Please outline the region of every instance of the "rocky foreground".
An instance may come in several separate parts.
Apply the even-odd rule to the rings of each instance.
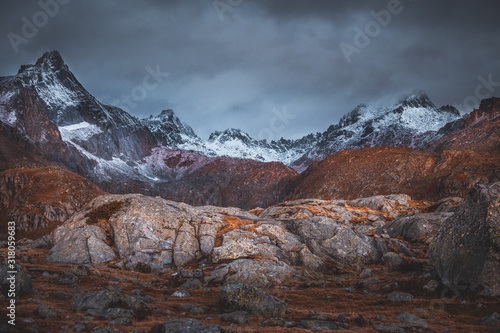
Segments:
[[[500,328],[500,236],[500,182],[489,186],[477,186],[465,199],[449,198],[436,202],[416,201],[405,195],[376,196],[352,200],[325,200],[305,199],[287,202],[264,209],[245,210],[210,206],[195,207],[185,204],[136,194],[98,196],[51,233],[35,240],[24,239],[18,242],[18,275],[17,326],[20,332],[232,332],[261,331],[265,332],[327,330],[355,330],[359,332],[497,332]],[[2,283],[3,303],[7,304],[7,266],[0,268]]]

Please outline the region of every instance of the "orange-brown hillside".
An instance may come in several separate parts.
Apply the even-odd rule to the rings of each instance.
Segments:
[[[407,148],[385,147],[377,147],[354,150],[347,150],[336,153],[324,160],[313,164],[302,174],[297,178],[295,187],[287,199],[308,198],[333,199],[352,199],[365,196],[399,193],[407,194],[416,199],[429,200],[435,200],[450,196],[464,196],[476,183],[490,183],[500,179],[500,155],[496,153],[465,151],[445,151],[440,154],[432,154]]]
[[[17,229],[20,233],[17,238],[24,236],[29,236],[28,230],[37,229],[32,232],[45,234],[63,222],[74,213],[79,210],[88,202],[99,195],[104,194],[99,188],[86,179],[76,174],[54,166],[34,169],[12,169],[0,173],[0,230],[6,230],[6,222],[15,220]]]

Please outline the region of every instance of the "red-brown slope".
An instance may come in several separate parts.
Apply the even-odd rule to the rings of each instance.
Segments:
[[[99,195],[104,194],[99,188],[86,179],[71,172],[54,166],[34,169],[12,169],[0,173],[0,234],[5,233],[7,221],[15,221],[19,233],[18,237],[30,236],[30,231],[33,236],[47,233],[62,223],[74,213],[79,210],[88,202]]]
[[[248,209],[259,207],[266,207],[277,203],[284,198],[282,188],[298,175],[296,171],[278,162],[266,163],[250,160],[243,160],[222,157],[215,159],[215,161],[206,165],[200,169],[172,183],[166,183],[161,186],[161,194],[163,198],[184,202],[194,205],[202,205],[233,206]]]
[[[98,184],[102,189],[111,193],[121,194],[126,193],[139,193],[151,196],[161,196],[162,198],[197,206],[201,205],[232,206],[248,209],[259,207],[266,207],[277,203],[284,198],[284,187],[299,174],[295,170],[279,162],[263,162],[247,159],[241,159],[225,157],[208,157],[192,151],[176,150],[161,147],[153,151],[148,161],[154,170],[157,179],[153,181],[122,179],[109,180]]]
[[[374,195],[385,195],[397,193],[405,193],[416,199],[429,200],[435,200],[449,196],[463,196],[477,183],[490,183],[500,178],[500,154],[465,151],[445,151],[438,155],[406,148],[383,147],[347,150],[333,154],[324,160],[313,164],[295,180],[295,185],[292,192],[286,199],[310,198],[331,199],[353,199],[359,197]]]
[[[479,109],[475,109],[469,115],[466,120],[463,128],[427,145],[426,150],[439,152],[446,150],[469,150],[485,152],[495,152],[500,155],[500,98],[491,98],[481,101]]]

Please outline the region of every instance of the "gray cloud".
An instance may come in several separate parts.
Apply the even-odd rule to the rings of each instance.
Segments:
[[[416,89],[424,89],[437,105],[449,104],[462,105],[467,96],[474,96],[479,76],[500,81],[500,45],[497,40],[500,26],[497,16],[500,5],[499,1],[435,1],[399,0],[399,13],[391,15],[390,23],[370,32],[369,44],[350,56],[351,62],[347,62],[340,47],[342,42],[355,46],[356,27],[363,31],[375,20],[371,13],[386,10],[391,1],[309,1],[219,0],[230,4],[220,18],[213,1],[84,1],[72,0],[58,8],[57,13],[25,44],[20,44],[16,54],[6,35],[10,32],[22,35],[23,17],[32,22],[33,15],[43,10],[37,1],[3,1],[0,5],[0,21],[2,40],[0,44],[0,75],[14,74],[21,64],[32,63],[46,50],[58,49],[75,75],[88,90],[103,102],[113,103],[142,83],[148,68],[157,68],[170,74],[133,107],[122,102],[118,104],[136,117],[145,117],[170,107],[203,138],[211,132],[231,127],[240,128],[255,136],[268,127],[275,111],[285,109],[295,116],[275,137],[296,138],[311,132],[322,131],[359,103],[382,103],[396,99]],[[500,87],[495,87],[494,95],[500,95]],[[41,0],[48,3],[57,0]]]

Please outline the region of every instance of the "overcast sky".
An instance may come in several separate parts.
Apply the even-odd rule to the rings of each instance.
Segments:
[[[360,103],[377,105],[392,102],[417,89],[423,89],[438,106],[449,104],[461,107],[462,112],[468,111],[482,97],[500,94],[500,1],[445,1],[401,0],[379,1],[209,0],[205,1],[61,0],[24,1],[4,0],[0,2],[0,76],[15,74],[21,64],[33,64],[44,51],[59,50],[71,70],[88,91],[104,102],[118,105],[141,119],[169,107],[201,137],[206,138],[213,131],[231,127],[240,128],[255,137],[276,138],[297,138],[312,132],[323,131]]]

